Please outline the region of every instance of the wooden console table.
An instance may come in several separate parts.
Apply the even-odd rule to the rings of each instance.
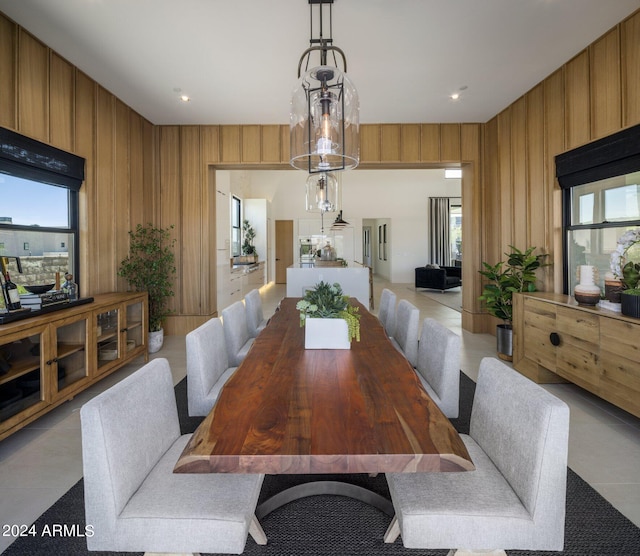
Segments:
[[[560,382],[572,382],[640,418],[640,319],[635,319],[609,310],[578,305],[573,297],[555,293],[514,294],[514,316],[513,320],[514,336],[513,365],[520,372],[537,383]]]
[[[0,325],[0,440],[10,435],[132,360],[142,354],[148,361],[148,302],[146,293],[109,293],[94,296],[93,302],[73,306]]]

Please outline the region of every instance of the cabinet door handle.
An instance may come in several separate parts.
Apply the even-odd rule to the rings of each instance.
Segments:
[[[550,341],[553,346],[559,346],[561,342],[559,334],[555,332],[552,332],[549,337]]]
[[[124,332],[128,331],[128,328],[123,328],[119,331],[122,332]]]
[[[47,365],[51,365],[55,362],[56,363],[58,362],[58,358],[54,358],[52,359],[47,361],[46,363]]]

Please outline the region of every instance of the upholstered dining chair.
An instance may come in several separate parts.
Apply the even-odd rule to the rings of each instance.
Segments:
[[[189,416],[206,416],[214,405],[223,386],[238,367],[230,367],[227,353],[226,344],[222,322],[219,318],[214,317],[186,335],[187,386],[188,412]]]
[[[237,301],[224,309],[221,314],[229,362],[231,366],[239,366],[249,350],[254,340],[249,334],[245,306],[241,301]]]
[[[460,548],[456,554],[486,553],[506,555],[505,550],[561,551],[564,543],[565,509],[569,420],[569,408],[565,403],[495,358],[486,358],[481,361],[471,417],[470,434],[461,436],[477,469],[465,472],[409,473],[386,474],[396,515],[385,535],[385,542],[393,542],[400,533],[404,547],[428,549]]]
[[[419,309],[406,300],[400,300],[397,307],[396,314],[396,325],[394,334],[391,341],[395,348],[404,355],[413,367],[417,365],[418,347],[419,321]]]
[[[459,335],[450,330],[434,319],[428,317],[424,319],[418,347],[418,352],[416,368],[419,377],[426,391],[448,418],[457,418],[459,414],[459,394],[461,350],[461,339]]]
[[[258,289],[254,289],[247,293],[244,299],[245,301],[246,314],[248,331],[250,337],[255,338],[263,330],[268,321],[264,318],[260,293]]]
[[[385,330],[389,338],[393,337],[395,331],[396,321],[396,294],[387,288],[384,288],[381,293],[380,298],[378,314],[378,318]]]
[[[248,533],[260,544],[266,544],[266,537],[255,515],[255,509],[264,476],[256,474],[175,474],[173,468],[191,435],[181,435],[171,372],[167,359],[158,358],[153,360],[128,377],[86,403],[80,410],[81,421],[86,523],[93,525],[93,536],[87,536],[87,549],[94,551],[167,553],[243,553]]]

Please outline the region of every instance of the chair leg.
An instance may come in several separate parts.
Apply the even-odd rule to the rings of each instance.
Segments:
[[[500,549],[492,550],[483,550],[455,549],[451,549],[447,555],[448,556],[507,556],[506,552]]]
[[[251,520],[249,529],[249,533],[254,540],[258,545],[267,545],[267,538],[256,516],[254,515]]]
[[[384,536],[384,543],[394,543],[400,534],[400,529],[398,520],[395,514]]]

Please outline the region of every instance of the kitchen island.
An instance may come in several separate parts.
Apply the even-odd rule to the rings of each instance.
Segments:
[[[307,289],[313,288],[320,280],[332,284],[338,282],[341,286],[344,294],[355,298],[370,310],[370,269],[351,262],[346,267],[308,266],[293,265],[287,268],[287,274],[286,297],[302,297]]]

